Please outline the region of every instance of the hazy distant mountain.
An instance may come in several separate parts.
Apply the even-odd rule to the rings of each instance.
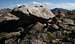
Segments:
[[[9,12],[12,10],[8,8],[3,8],[5,9],[1,9],[0,12],[0,13]]]
[[[72,13],[75,13],[75,10],[72,10]]]
[[[65,15],[66,14],[72,11],[66,9],[60,8],[55,8],[50,10],[55,14],[59,14],[61,12],[62,14],[62,11]]]

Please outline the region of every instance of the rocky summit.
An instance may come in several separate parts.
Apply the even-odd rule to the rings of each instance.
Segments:
[[[13,9],[1,9],[0,12],[0,44],[75,44],[75,17],[74,17],[75,15],[74,10],[72,11],[59,8],[54,8],[56,9],[48,10],[50,9],[42,5],[37,6],[27,5],[23,5],[18,7],[17,7]]]
[[[39,6],[21,6],[16,8],[15,7],[14,11],[19,11],[25,14],[27,14],[27,16],[33,16],[40,17],[46,19],[47,19],[51,18],[55,16],[51,11],[49,11],[47,7]]]

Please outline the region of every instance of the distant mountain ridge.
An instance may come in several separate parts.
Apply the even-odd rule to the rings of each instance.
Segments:
[[[62,12],[66,14],[69,12],[71,12],[71,10],[69,10],[61,8],[55,8],[50,10],[55,14],[60,14],[58,13]]]

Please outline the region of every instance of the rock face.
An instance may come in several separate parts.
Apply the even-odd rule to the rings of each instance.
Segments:
[[[25,14],[27,14],[27,16],[33,16],[40,17],[46,19],[53,18],[55,16],[52,12],[48,10],[48,8],[41,6],[43,7],[35,6],[23,6],[19,7],[13,10],[16,11],[20,11]]]
[[[0,24],[1,22],[0,27],[1,31],[0,29],[1,36],[0,37],[1,37],[0,42],[2,44],[13,44],[11,43],[18,44],[48,44],[45,42],[49,41],[46,39],[48,39],[47,37],[47,33],[44,32],[44,24],[41,23],[47,23],[47,22],[49,19],[54,17],[55,16],[51,11],[47,11],[49,10],[45,7],[41,6],[36,6],[38,7],[34,6],[20,6],[22,7],[18,7],[12,10],[13,11],[5,12],[1,12],[0,17]]]
[[[0,32],[4,32],[7,31],[7,32],[14,31],[16,28],[16,24],[15,23],[18,19],[19,21],[19,17],[16,16],[8,12],[3,12],[1,13],[0,14]],[[9,30],[10,30],[11,31],[9,31]]]
[[[57,13],[58,12],[58,13],[57,15],[52,13],[52,12],[47,10],[49,9],[43,6],[28,6],[30,5],[26,6],[22,5],[24,6],[21,6],[17,7],[10,11],[6,12],[1,12],[0,15],[0,44],[75,44],[75,16],[74,18],[75,14],[71,14],[73,13],[69,14],[67,11],[67,16],[63,11],[65,10],[60,10],[62,11],[60,14],[60,12],[53,10],[54,11]]]
[[[18,20],[19,18],[14,15],[10,13],[3,13],[1,14],[0,15],[0,22],[2,22],[6,20],[6,21],[13,20]]]

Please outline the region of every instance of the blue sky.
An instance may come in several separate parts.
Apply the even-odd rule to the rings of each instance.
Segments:
[[[64,8],[73,9],[75,8],[75,0],[0,0],[0,8],[12,8],[16,6],[18,3],[18,5],[21,4],[21,5],[24,4],[47,4],[51,7],[57,7]],[[56,6],[56,5],[57,5],[58,6]],[[73,7],[74,8],[72,8],[72,7]]]

